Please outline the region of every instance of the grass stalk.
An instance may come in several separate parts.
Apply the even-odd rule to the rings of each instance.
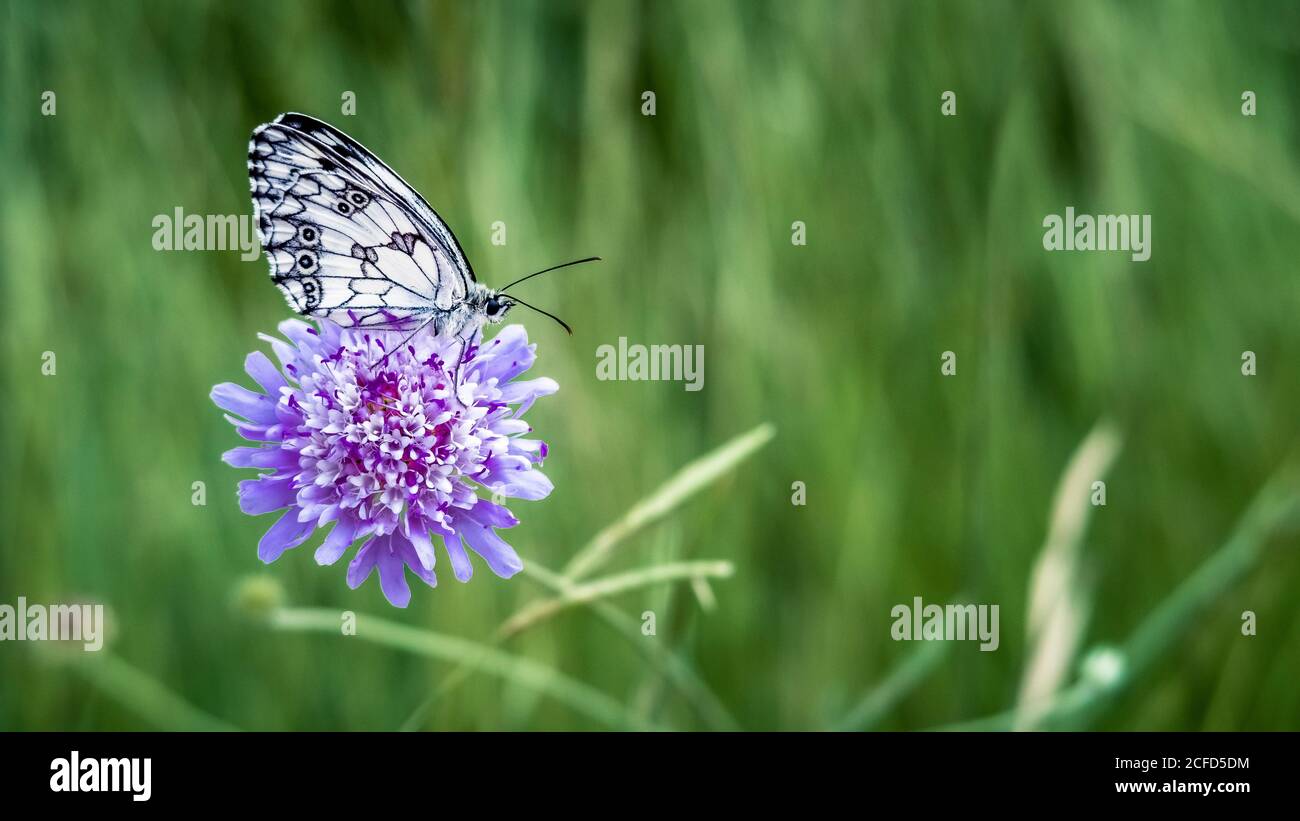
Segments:
[[[443,661],[459,662],[472,671],[480,671],[550,696],[578,713],[613,729],[653,730],[662,728],[646,721],[603,692],[536,661],[509,654],[490,646],[389,621],[369,615],[358,614],[356,638],[379,645]],[[308,631],[339,635],[338,611],[316,608],[281,608],[271,613],[271,624],[276,629],[293,632]]]

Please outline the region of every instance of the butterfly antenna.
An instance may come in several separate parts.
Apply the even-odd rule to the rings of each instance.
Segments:
[[[569,335],[573,336],[573,330],[567,323],[555,315],[521,300],[513,295],[509,295],[509,300],[515,302],[551,318],[564,328]]]
[[[597,261],[601,261],[601,257],[589,257],[553,266],[525,276],[497,290],[497,293],[502,293],[511,287],[536,276],[563,268],[580,264]]]

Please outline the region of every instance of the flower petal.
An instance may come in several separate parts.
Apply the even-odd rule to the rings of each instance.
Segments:
[[[374,537],[367,541],[357,552],[349,565],[346,578],[348,586],[352,589],[359,587],[371,574],[379,557],[379,550],[376,544],[384,537]]]
[[[425,570],[432,570],[436,561],[436,556],[426,525],[421,518],[410,516],[408,510],[408,517],[409,541],[421,567]]]
[[[463,583],[469,581],[473,574],[473,568],[459,536],[449,535],[443,535],[443,541],[451,562],[453,573],[456,579]]]
[[[408,568],[430,587],[436,587],[437,583],[436,576],[432,568],[424,568],[421,564],[421,558],[417,555],[414,545],[399,533],[394,533],[392,540],[394,550]]]
[[[307,539],[315,530],[315,522],[298,522],[297,510],[291,509],[284,514],[263,536],[259,542],[258,551],[259,558],[266,563],[274,562],[287,550],[297,546]]]
[[[250,390],[234,383],[227,382],[214,386],[210,394],[211,400],[220,408],[252,422],[267,426],[276,425],[278,421],[275,411],[275,403],[265,395]]]
[[[273,426],[251,425],[227,413],[222,416],[236,428],[236,432],[240,437],[249,441],[264,442],[280,442],[283,434],[283,429],[277,425]]]
[[[499,528],[509,528],[518,524],[519,520],[505,507],[494,503],[481,497],[477,503],[466,511],[465,515],[483,526]]]
[[[273,351],[280,362],[282,367],[296,367],[299,357],[297,350],[280,339],[264,334],[258,334],[259,338],[271,345]]]
[[[337,349],[342,343],[342,338],[343,330],[341,326],[328,319],[321,318],[317,320],[321,336],[321,341],[326,348],[333,349]]]
[[[529,500],[538,500],[547,497],[554,487],[551,481],[539,470],[531,467],[526,469],[511,469],[498,472],[492,477],[499,483],[497,490],[506,496]]]
[[[325,540],[315,553],[314,557],[316,562],[321,565],[329,565],[334,563],[343,555],[354,540],[359,524],[353,517],[340,518]]]
[[[249,515],[258,515],[287,507],[295,501],[296,496],[291,477],[266,475],[256,479],[239,482],[239,501],[242,512]]]
[[[502,385],[530,368],[535,360],[535,346],[528,345],[526,330],[521,324],[513,324],[503,328],[493,339],[481,344],[473,361],[467,368],[467,373],[473,376],[474,381],[485,382],[493,377]]]
[[[310,354],[321,352],[316,349],[320,346],[320,335],[318,331],[307,323],[297,319],[285,319],[277,327],[281,334],[296,345],[300,351]]]
[[[396,550],[392,548],[392,535],[383,537],[377,550],[377,562],[380,578],[381,588],[385,596],[392,605],[401,608],[408,606],[411,595],[410,589],[405,577],[405,563]]]
[[[486,561],[490,569],[501,578],[509,578],[524,568],[522,562],[513,548],[490,529],[471,521],[459,521],[457,529],[460,534],[474,551]]]
[[[559,389],[558,383],[547,377],[541,377],[536,379],[510,383],[501,386],[501,401],[511,404],[526,403],[524,407],[516,411],[516,416],[521,415],[532,403],[538,397],[556,393]]]
[[[255,447],[237,447],[222,454],[222,460],[233,467],[240,468],[293,468],[297,466],[299,457],[295,452],[281,448]]]
[[[546,443],[540,440],[525,439],[517,437],[510,440],[509,453],[513,455],[522,455],[535,462],[539,463],[545,459],[548,449]]]
[[[525,421],[521,419],[512,417],[503,417],[491,423],[490,427],[493,432],[505,436],[510,436],[515,434],[526,433],[531,430],[531,426]]]
[[[266,395],[274,401],[278,401],[280,394],[280,388],[287,386],[287,382],[280,371],[262,351],[254,351],[246,357],[245,370],[263,389]]]

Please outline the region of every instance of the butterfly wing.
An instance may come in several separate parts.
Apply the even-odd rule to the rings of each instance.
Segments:
[[[373,180],[394,198],[408,206],[432,238],[436,240],[445,254],[468,281],[475,281],[475,277],[458,241],[448,226],[419,193],[386,164],[353,138],[327,123],[306,115],[295,113],[286,113],[277,118],[277,122],[317,141],[342,157],[354,171]]]
[[[357,142],[328,125],[302,115],[286,114],[255,130],[249,148],[250,185],[261,239],[274,280],[296,311],[352,327],[407,329],[433,319],[437,333],[465,299],[474,277],[453,234],[413,189]]]

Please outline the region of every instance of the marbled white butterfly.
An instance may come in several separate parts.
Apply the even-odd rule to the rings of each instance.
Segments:
[[[479,282],[451,229],[411,186],[358,142],[328,124],[304,114],[286,113],[254,130],[249,147],[250,185],[261,242],[269,262],[271,276],[295,311],[350,327],[417,332],[431,325],[434,333],[467,338],[485,323],[499,323],[516,302],[553,318],[572,334],[572,330],[560,319],[503,291],[539,273],[598,259],[593,256],[530,274],[496,291]]]

